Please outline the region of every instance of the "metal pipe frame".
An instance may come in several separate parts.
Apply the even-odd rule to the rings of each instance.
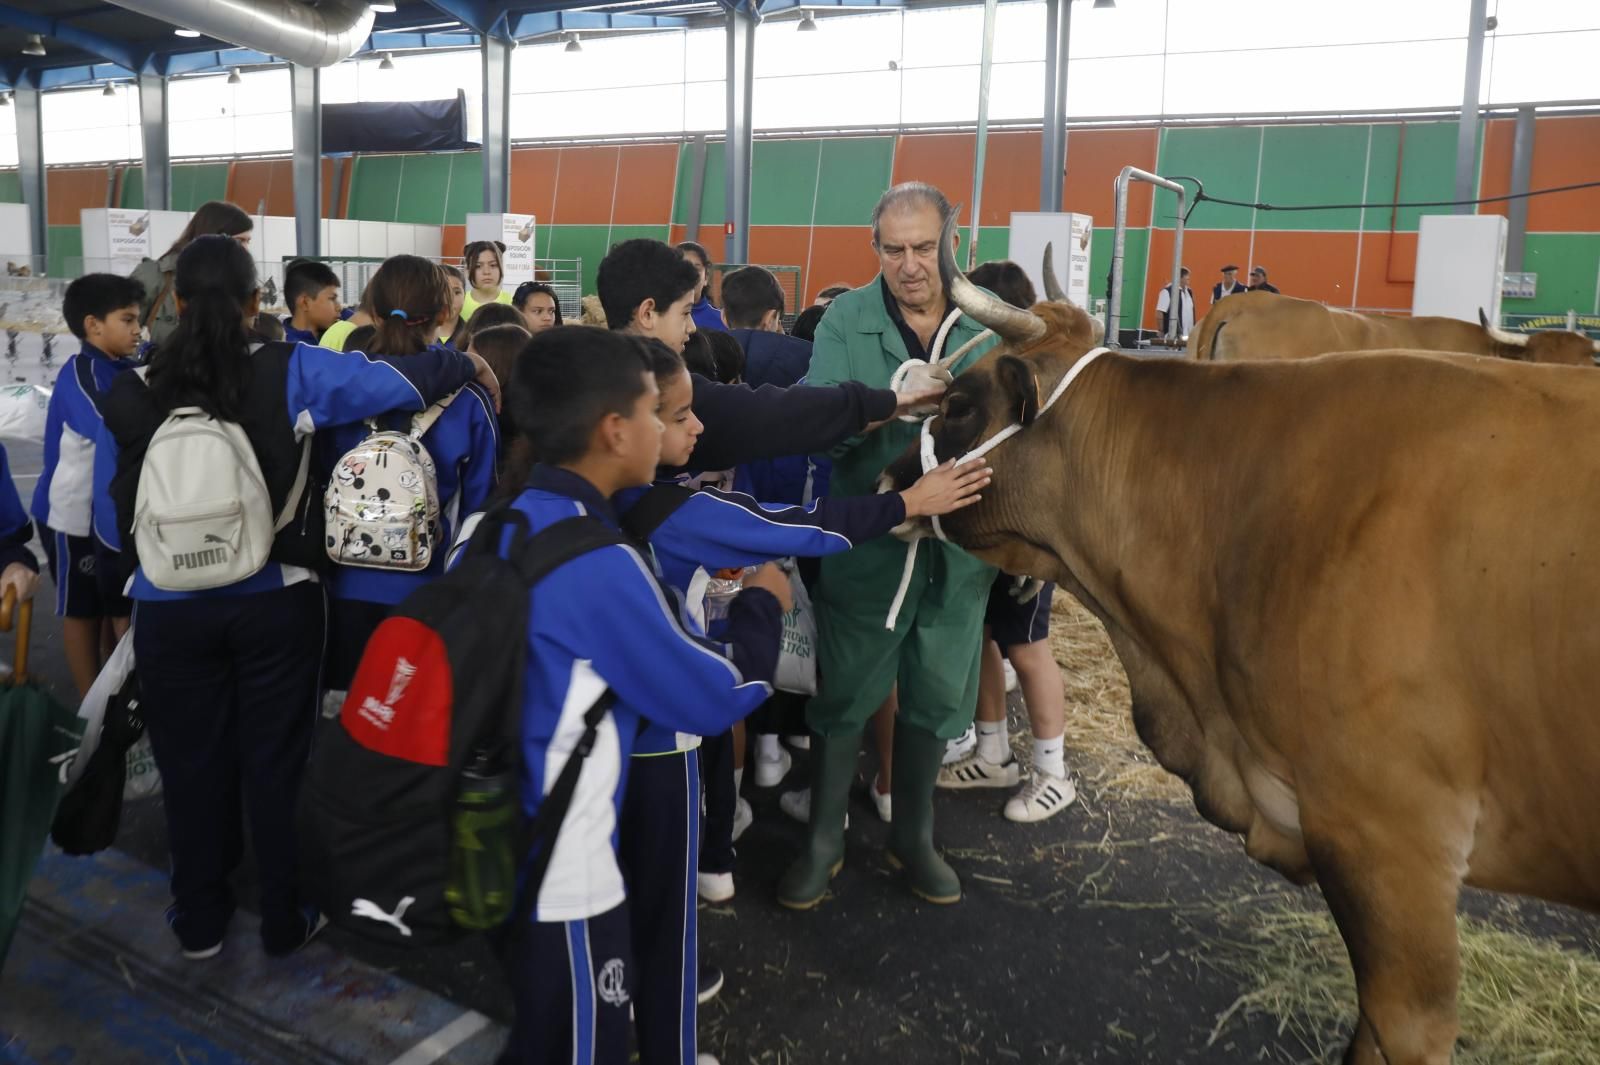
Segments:
[[[511,89],[511,55],[514,45],[503,38],[487,34],[482,40],[481,52],[483,75],[483,122],[482,126],[483,212],[502,215],[509,210],[510,172],[511,168],[509,116]]]
[[[1475,185],[1479,112],[1483,51],[1487,12],[1487,0],[1472,0],[1471,7],[1462,107],[1460,111],[1455,176],[1455,200],[1475,199]],[[1475,213],[1475,205],[1463,204],[1455,208],[1456,213],[1467,214]]]
[[[1168,339],[1177,340],[1181,326],[1181,306],[1180,285],[1186,190],[1181,184],[1132,166],[1125,166],[1114,182],[1115,210],[1114,244],[1108,288],[1105,343],[1112,348],[1120,347],[1119,336],[1127,222],[1127,202],[1130,181],[1138,181],[1171,191],[1177,195],[1177,212],[1173,252],[1172,289],[1174,304],[1180,313],[1169,314]],[[1152,204],[1152,229],[1154,225],[1154,210]]]
[[[727,221],[733,228],[725,243],[724,258],[727,263],[744,264],[749,263],[749,236],[753,149],[752,118],[754,75],[754,53],[757,17],[741,6],[729,10],[727,17],[727,135],[725,155],[725,175]]]
[[[321,226],[322,204],[320,68],[293,64],[291,68],[292,126],[294,149],[292,167],[297,255],[316,256],[321,254]]]
[[[1535,135],[1535,111],[1531,108],[1522,108],[1518,112],[1514,127],[1513,150],[1509,193],[1524,194],[1531,190],[1531,174]],[[1506,270],[1510,272],[1524,272],[1525,246],[1528,222],[1529,201],[1526,197],[1509,201],[1508,207],[1509,223]]]
[[[140,74],[137,79],[142,141],[145,208],[149,210],[169,210],[171,206],[172,173],[169,142],[169,83],[166,77],[155,74]]]
[[[12,90],[15,117],[22,199],[28,209],[33,261],[40,264],[48,263],[47,184],[42,148],[42,91],[30,84],[19,84]],[[36,272],[45,272],[41,265]]]

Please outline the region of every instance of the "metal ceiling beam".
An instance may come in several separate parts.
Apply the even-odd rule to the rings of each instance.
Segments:
[[[240,66],[269,65],[280,64],[282,60],[274,56],[251,49],[235,48],[163,54],[152,59],[151,64],[155,72],[169,77],[214,71],[223,71]]]
[[[359,49],[357,54],[455,48],[480,48],[483,37],[476,33],[464,31],[419,33],[399,32],[381,32],[372,34],[365,45]]]
[[[148,57],[127,44],[80,29],[63,19],[48,17],[0,3],[0,23],[27,33],[35,33],[92,53],[135,72],[142,69]]]
[[[799,8],[810,10],[849,9],[900,9],[906,6],[904,0],[761,0],[759,8],[762,15],[768,16]]]
[[[679,17],[621,13],[613,14],[590,11],[548,11],[511,16],[508,20],[512,37],[519,41],[564,32],[597,32],[617,30],[661,30],[687,28],[689,20]]]
[[[478,33],[486,35],[493,33],[506,16],[505,10],[497,3],[485,2],[481,0],[427,0],[429,5]]]

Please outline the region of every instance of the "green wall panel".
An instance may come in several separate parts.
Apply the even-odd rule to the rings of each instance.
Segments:
[[[751,225],[809,226],[812,221],[814,203],[817,195],[822,141],[817,139],[758,141],[754,143],[751,206]]]
[[[229,165],[225,163],[212,164],[193,164],[172,166],[171,209],[178,211],[193,211],[207,201],[224,199],[226,195]]]
[[[143,166],[133,166],[124,170],[119,192],[119,207],[126,209],[142,210],[144,206]]]
[[[55,277],[77,277],[83,273],[83,251],[81,225],[49,225],[47,229],[48,250],[46,268],[47,275]]]
[[[1265,128],[1258,201],[1283,205],[1362,202],[1370,125],[1332,125],[1328,126],[1289,126]],[[1256,228],[1353,231],[1361,225],[1360,209],[1257,213]]]
[[[23,202],[21,191],[20,175],[16,170],[0,172],[0,202],[7,203],[19,203]]]
[[[403,156],[384,155],[380,156],[357,156],[354,161],[347,214],[347,218],[376,221],[394,221],[399,194]]]
[[[1508,299],[1503,301],[1502,312],[1510,314],[1564,314],[1570,309],[1583,314],[1596,313],[1596,293],[1600,272],[1600,234],[1535,234],[1526,236],[1524,270],[1538,274],[1537,297],[1531,300]]]
[[[815,222],[819,225],[867,225],[877,201],[891,181],[895,141],[890,137],[829,140],[823,143],[821,155],[821,171],[816,196]]]
[[[724,143],[716,142],[706,144],[705,161],[705,178],[701,201],[700,224],[720,227],[724,223],[725,200]],[[680,152],[672,220],[674,224],[688,225],[690,196],[693,188],[693,172],[695,153],[692,144],[686,144]]]
[[[612,227],[601,225],[557,225],[551,227],[549,257],[560,259],[582,258],[583,292],[589,294],[596,292],[596,275],[599,263],[610,248]]]
[[[451,191],[454,156],[449,154],[412,154],[401,157],[402,163],[399,182],[399,200],[394,221],[416,224],[440,224],[444,221],[445,207]]]
[[[977,262],[981,263],[1008,258],[1009,242],[1009,227],[980,227]],[[958,252],[958,261],[963,267],[967,261],[966,253],[970,245],[970,227],[959,227],[960,246]]]
[[[1203,182],[1205,191],[1210,195],[1246,202],[1255,202],[1257,166],[1262,147],[1261,127],[1227,127],[1210,129],[1182,128],[1162,130],[1156,173],[1166,177],[1191,176]],[[1198,229],[1250,229],[1252,212],[1249,208],[1201,203],[1190,216],[1187,226]],[[1172,228],[1176,212],[1176,196],[1164,190],[1155,190],[1155,222],[1161,228]]]
[[[1122,313],[1130,328],[1138,319],[1143,298],[1148,252],[1149,231],[1131,229],[1126,233]],[[1089,291],[1092,311],[1095,301],[1107,298],[1108,278],[1113,250],[1114,227],[1094,229],[1090,253]],[[1149,301],[1153,307],[1154,299],[1153,292]]]
[[[1454,192],[1457,127],[1454,123],[1406,123],[1374,126],[1368,182],[1368,202],[1450,200]],[[1444,212],[1446,208],[1402,208],[1397,213],[1396,230],[1416,232],[1421,215]],[[1390,222],[1390,209],[1369,207],[1364,213],[1363,227],[1369,231],[1388,230]],[[1396,198],[1396,172],[1397,160],[1401,170]]]
[[[444,211],[443,224],[465,224],[465,214],[483,212],[483,168],[481,152],[463,152],[451,155],[450,178],[448,196],[444,201]]]

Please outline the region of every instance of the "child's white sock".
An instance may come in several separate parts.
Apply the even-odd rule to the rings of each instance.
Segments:
[[[781,751],[780,736],[776,734],[757,734],[757,757],[763,761],[776,762],[781,759]]]
[[[989,763],[999,765],[1008,761],[1011,754],[1005,721],[992,722],[976,721],[977,750],[980,757]]]
[[[1034,770],[1044,772],[1058,779],[1066,776],[1064,757],[1064,733],[1049,740],[1035,736],[1032,743]]]
[[[743,768],[738,768],[734,770],[734,779],[736,796],[742,787]]]

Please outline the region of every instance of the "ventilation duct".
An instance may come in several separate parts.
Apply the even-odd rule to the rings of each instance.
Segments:
[[[178,26],[189,28],[236,46],[253,49],[302,66],[327,67],[348,59],[370,36],[374,15],[367,0],[321,0],[315,5],[297,0],[112,0],[117,6]]]

